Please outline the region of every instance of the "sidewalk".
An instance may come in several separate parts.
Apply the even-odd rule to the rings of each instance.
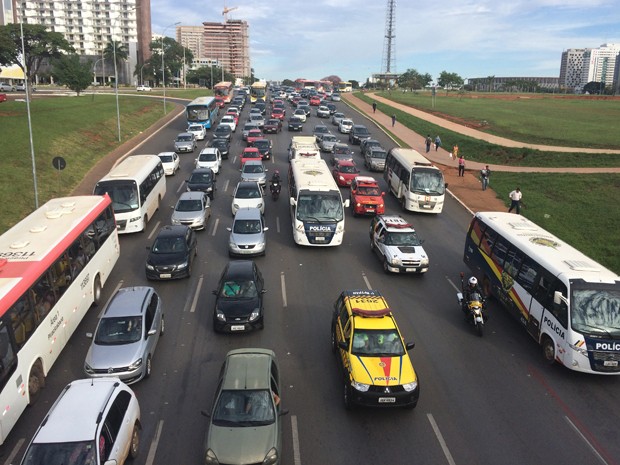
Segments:
[[[491,189],[492,181],[486,191],[482,191],[481,183],[478,177],[480,171],[486,164],[467,160],[465,176],[458,178],[458,160],[450,158],[450,152],[441,147],[436,152],[433,145],[430,152],[426,153],[425,136],[416,133],[399,122],[391,128],[391,117],[379,111],[373,114],[371,105],[349,93],[342,93],[343,100],[353,108],[376,122],[382,130],[390,136],[394,136],[422,154],[441,168],[448,186],[449,193],[472,212],[485,211],[502,211],[507,209],[508,200],[504,201],[498,198],[496,193]],[[470,137],[488,140],[488,134],[460,125],[371,94],[367,94],[376,100],[450,130],[464,134]],[[585,173],[620,173],[620,167],[604,168],[550,168],[513,166],[488,164],[492,172],[512,172]],[[502,144],[494,141],[495,144],[516,147],[525,144],[502,139],[514,145]],[[561,148],[563,152],[573,151],[586,153],[587,149],[574,149]],[[547,146],[528,146],[541,150],[548,150]],[[608,150],[604,153],[620,153],[620,151]],[[454,130],[453,126],[458,126],[458,130]]]

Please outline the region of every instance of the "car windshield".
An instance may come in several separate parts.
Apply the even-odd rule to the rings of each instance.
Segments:
[[[329,132],[327,127],[325,126],[317,126],[316,128],[315,126],[314,132],[318,134],[319,133],[320,133],[324,134]]]
[[[390,246],[420,246],[421,244],[415,232],[387,232],[385,235],[384,244]]]
[[[216,161],[217,159],[216,154],[214,153],[209,152],[205,153],[201,153],[199,156],[199,161]]]
[[[369,133],[369,131],[365,128],[356,128],[355,130],[355,134],[361,136],[370,134]]]
[[[361,186],[357,188],[357,193],[361,195],[374,196],[375,196],[379,195],[379,191],[377,187],[365,186]]]
[[[156,238],[155,242],[151,248],[151,252],[155,254],[168,254],[173,253],[186,252],[186,246],[185,239],[181,236],[161,236]]]
[[[206,172],[202,173],[193,173],[190,177],[189,182],[192,183],[210,183],[212,179],[212,177],[210,173]]]
[[[602,284],[595,287],[591,287],[580,289],[574,288],[572,292],[571,307],[571,324],[572,328],[583,333],[598,336],[603,335],[617,338],[620,334],[620,286],[612,284],[610,285]]]
[[[257,289],[254,281],[248,280],[229,280],[224,282],[220,291],[219,295],[224,298],[241,299],[247,299],[256,298],[258,295]]]
[[[159,157],[163,163],[169,163],[173,162],[173,157],[170,155],[160,155]]]
[[[193,125],[188,128],[189,131],[193,131],[202,132],[203,128],[203,126],[199,125]]]
[[[350,154],[350,152],[348,146],[335,146],[333,150],[334,150],[334,154],[341,154],[346,155]]]
[[[353,355],[377,357],[392,357],[405,355],[405,350],[398,333],[395,329],[388,329],[386,330],[356,330],[353,337],[351,351]]]
[[[249,174],[264,173],[264,168],[262,164],[254,164],[246,163],[243,168],[242,171],[244,173]]]
[[[218,133],[228,134],[231,131],[230,126],[226,125],[222,126],[219,126],[217,127],[215,132]]]
[[[370,157],[373,158],[385,159],[387,155],[387,152],[383,150],[371,150],[370,153]]]
[[[359,170],[355,167],[357,166],[349,165],[340,165],[338,171],[341,173],[350,174],[354,174],[359,173]]]
[[[253,146],[259,149],[268,149],[270,145],[270,141],[268,140],[256,140],[258,141],[254,141]]]
[[[310,193],[306,192],[302,192],[299,196],[297,204],[297,219],[301,221],[315,222],[330,221],[341,221],[343,218],[343,210],[342,201],[339,193],[323,192]]]
[[[48,465],[64,464],[97,465],[96,450],[95,441],[81,441],[79,442],[68,442],[32,443],[29,448],[23,460],[23,463],[30,464],[50,464]]]
[[[259,220],[235,220],[233,228],[233,232],[237,234],[254,234],[262,232],[261,221]]]
[[[139,341],[142,337],[142,316],[135,316],[133,317],[105,317],[100,320],[95,338],[95,343],[101,345],[117,345],[133,343]]]
[[[213,424],[219,426],[243,427],[254,426],[263,426],[275,423],[275,411],[273,398],[269,390],[263,390],[223,390],[220,395],[215,406],[212,418]]]
[[[261,194],[259,188],[256,186],[241,186],[236,190],[235,198],[241,199],[245,199],[260,198]]]
[[[176,211],[183,212],[201,211],[203,203],[197,199],[189,199],[185,200],[179,200],[175,209]]]
[[[291,117],[290,122],[293,123],[301,123],[301,119],[297,117]]]
[[[178,136],[177,138],[177,142],[188,142],[192,140],[192,136],[188,135],[184,135],[182,136]]]

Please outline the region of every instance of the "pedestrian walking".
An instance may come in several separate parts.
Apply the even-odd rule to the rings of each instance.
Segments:
[[[373,113],[375,113],[376,112],[377,104],[378,103],[374,102],[372,104]]]
[[[426,140],[425,138],[426,152],[427,154],[430,150],[431,144],[432,144],[432,140],[430,136],[431,135],[427,135]]]
[[[455,144],[453,147],[453,149],[452,153],[454,157],[454,158],[458,158],[459,146]]]
[[[434,141],[435,145],[435,150],[438,151],[438,149],[441,145],[441,140],[439,136],[440,135],[437,135]]]
[[[491,172],[488,165],[487,165],[482,169],[480,174],[481,178],[482,186],[482,190],[485,191],[487,189],[489,181],[490,173]]]
[[[392,126],[393,127],[395,126],[396,120],[396,116],[394,113],[391,118]]]
[[[516,189],[511,192],[510,191],[509,197],[511,200],[511,204],[509,210],[508,208],[508,212],[511,212],[514,208],[516,212],[518,214],[521,214],[520,213],[522,194],[519,187],[516,188]]]
[[[464,177],[465,165],[465,160],[462,154],[459,158],[458,161],[458,176],[460,177]]]

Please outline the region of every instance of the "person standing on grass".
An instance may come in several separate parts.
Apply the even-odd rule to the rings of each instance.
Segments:
[[[392,126],[393,127],[395,126],[396,120],[396,116],[394,113],[391,118]]]
[[[439,136],[440,135],[437,135],[434,141],[435,145],[435,150],[438,151],[438,149],[441,145],[441,140]]]
[[[465,165],[465,161],[463,155],[460,155],[459,159],[458,160],[458,176],[460,177],[464,177]]]
[[[488,165],[486,165],[481,171],[480,176],[481,174],[482,190],[484,191],[487,189],[489,181],[490,174],[491,172]]]
[[[509,197],[511,200],[511,205],[509,209],[508,208],[508,212],[511,212],[514,208],[516,213],[516,214],[520,214],[520,211],[522,194],[519,187],[516,188],[516,189],[511,192],[510,191]]]
[[[373,113],[375,113],[376,112],[377,104],[378,103],[374,102],[372,104]]]
[[[426,152],[427,154],[430,150],[431,144],[432,144],[432,140],[430,136],[431,135],[427,135],[426,140],[425,138]]]

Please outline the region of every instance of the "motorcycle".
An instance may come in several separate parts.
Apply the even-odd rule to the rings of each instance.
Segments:
[[[270,188],[271,195],[273,200],[277,201],[279,197],[281,189],[281,183],[278,181],[271,181]]]
[[[484,300],[481,294],[477,292],[472,292],[469,296],[469,300],[465,301],[464,298],[464,285],[462,279],[462,288],[463,292],[457,292],[457,300],[469,323],[474,325],[475,328],[479,337],[483,337],[485,319],[484,310]]]

